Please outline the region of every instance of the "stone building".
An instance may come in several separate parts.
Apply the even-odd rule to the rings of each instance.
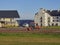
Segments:
[[[34,19],[35,25],[42,26],[60,26],[60,10],[48,10],[41,8],[40,9],[36,14],[35,12],[35,16]]]

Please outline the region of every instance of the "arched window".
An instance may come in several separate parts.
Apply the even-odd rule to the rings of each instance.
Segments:
[[[58,26],[58,23],[56,23],[55,26]]]
[[[42,22],[42,16],[40,19],[40,22]]]
[[[39,18],[42,19],[42,18],[43,17]]]
[[[36,23],[36,26],[38,26],[38,23]]]
[[[52,23],[52,26],[54,26],[54,23]]]

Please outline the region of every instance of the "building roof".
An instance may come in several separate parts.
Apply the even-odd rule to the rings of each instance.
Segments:
[[[52,16],[60,16],[60,11],[56,10],[52,10],[52,11],[47,10],[47,14],[48,13]]]
[[[17,10],[0,10],[0,18],[19,18],[19,14],[18,14]]]

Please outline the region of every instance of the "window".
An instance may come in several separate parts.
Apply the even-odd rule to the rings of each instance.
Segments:
[[[59,22],[59,20],[53,20],[53,22]]]
[[[50,17],[48,17],[48,22],[50,22]]]
[[[58,19],[60,17],[55,17]]]
[[[2,20],[1,23],[5,24],[4,20],[3,22]]]
[[[57,16],[55,17],[52,18],[54,19],[59,19],[59,17]]]
[[[42,22],[42,21],[43,20],[39,21]]]
[[[55,20],[52,21],[55,22]]]
[[[42,27],[42,22],[41,25]]]
[[[35,25],[38,26],[38,23]]]
[[[42,22],[42,16],[40,19],[40,22]]]
[[[52,23],[52,26],[54,26],[54,23]]]
[[[39,18],[42,19],[42,18],[43,17]]]
[[[55,26],[58,26],[58,23],[56,23]]]

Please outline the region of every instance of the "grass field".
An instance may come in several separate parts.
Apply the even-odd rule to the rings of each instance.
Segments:
[[[32,33],[28,32],[24,32],[22,33],[0,33],[0,45],[60,45],[60,34],[46,34],[42,33],[44,34],[40,33]]]
[[[44,27],[42,28],[51,29],[60,29],[60,26],[46,26],[48,27]]]

